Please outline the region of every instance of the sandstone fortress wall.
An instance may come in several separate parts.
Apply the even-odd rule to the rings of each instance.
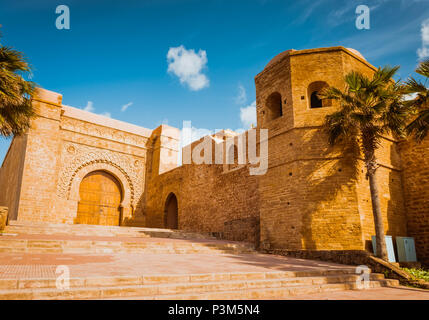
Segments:
[[[26,134],[13,139],[0,171],[0,206],[8,206],[10,219],[75,224],[81,195],[80,185],[90,172],[104,171],[112,175],[120,184],[121,195],[119,224],[153,227],[164,227],[172,223],[182,230],[213,233],[226,239],[252,242],[264,248],[294,250],[371,250],[370,239],[374,232],[369,186],[365,177],[362,156],[355,152],[357,146],[350,146],[346,153],[327,144],[327,138],[321,127],[325,116],[339,107],[332,101],[322,101],[321,107],[312,108],[312,93],[328,85],[342,88],[344,75],[353,70],[370,75],[376,70],[356,50],[339,47],[305,50],[288,50],[274,57],[255,78],[257,105],[257,129],[268,129],[268,171],[262,175],[249,175],[249,164],[185,164],[177,167],[177,158],[180,152],[197,148],[203,138],[179,151],[180,130],[163,124],[153,131],[63,105],[60,94],[41,89],[33,100],[39,116]],[[412,141],[397,141],[391,137],[385,137],[377,156],[379,161],[378,180],[386,233],[393,236],[415,236],[418,258],[424,263],[429,264],[429,138],[420,145]],[[239,134],[229,131],[222,131],[208,138],[213,148],[220,145],[225,152],[228,138],[238,140]],[[171,214],[176,215],[175,221],[170,222]]]

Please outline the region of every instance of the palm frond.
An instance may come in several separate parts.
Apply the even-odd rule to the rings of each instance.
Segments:
[[[31,97],[34,92],[35,86],[33,82],[25,80],[23,76],[31,71],[31,67],[25,59],[22,53],[5,46],[0,47],[0,135],[7,136],[18,135],[24,132],[29,128],[31,119],[35,114],[31,101]]]
[[[392,67],[388,66],[386,66],[382,68],[378,68],[373,77],[369,82],[367,86],[368,90],[374,90],[378,87],[392,81],[393,76],[394,76],[399,68],[399,66]]]
[[[417,141],[421,141],[423,139],[428,135],[429,129],[429,89],[421,82],[411,77],[407,81],[405,84],[406,86],[406,92],[410,94],[416,94],[414,99],[404,102],[404,105],[410,109],[412,114],[417,114],[417,116],[406,128],[407,133],[414,136]],[[429,79],[429,58],[420,63],[416,70],[417,73]]]
[[[354,129],[350,120],[348,112],[345,110],[341,110],[331,114],[326,117],[325,122],[325,129],[328,134],[329,144],[334,145],[341,140],[347,140],[351,138],[355,135]]]
[[[363,149],[370,153],[377,148],[384,134],[391,134],[401,137],[405,135],[405,127],[410,115],[410,108],[404,104],[403,99],[406,86],[401,83],[395,83],[392,79],[399,67],[394,67],[386,66],[377,70],[372,77],[356,72],[351,72],[345,76],[346,87],[344,91],[337,88],[332,88],[325,89],[322,93],[323,97],[339,100],[341,106],[340,110],[326,117],[325,122],[325,126],[329,135],[329,143],[334,144],[341,140],[341,138],[360,135]]]
[[[412,121],[406,128],[408,134],[411,134],[419,141],[423,140],[428,134],[429,132],[429,109],[427,109],[420,112],[415,120]]]
[[[355,92],[357,92],[362,86],[362,79],[361,74],[360,74],[357,72],[351,72],[345,76],[345,81],[350,91]]]
[[[21,71],[26,72],[30,72],[31,68],[28,63],[25,59],[24,55],[20,52],[8,47],[1,47],[0,50],[0,67],[1,69],[5,69],[14,72]]]
[[[429,58],[419,63],[419,65],[415,71],[419,74],[424,76],[428,78],[429,78]]]
[[[425,85],[421,82],[411,77],[405,82],[406,88],[405,86],[406,93],[426,93],[428,90]]]

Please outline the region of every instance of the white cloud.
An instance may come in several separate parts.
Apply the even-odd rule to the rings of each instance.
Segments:
[[[121,112],[123,112],[127,110],[129,106],[130,107],[132,104],[133,106],[133,102],[130,102],[126,104],[121,107]]]
[[[417,54],[420,60],[429,57],[429,19],[427,19],[422,23],[421,28],[421,33],[422,47],[417,50]]]
[[[429,45],[429,18],[422,23],[421,34],[422,32],[422,39],[423,45]]]
[[[181,130],[180,135],[180,143],[181,147],[183,147],[188,144],[198,140],[204,137],[209,135],[213,135],[216,131],[217,130],[213,130],[202,128],[197,128],[193,126],[191,128],[191,134],[190,141],[184,141],[183,133],[183,129]]]
[[[186,135],[187,135],[185,140],[184,133],[184,128],[181,129],[180,134],[180,148],[182,148],[185,146],[206,136],[212,135],[216,133],[216,132],[221,130],[212,130],[204,128],[198,128],[193,126],[189,129],[191,129],[191,134],[189,138],[189,131],[187,131]]]
[[[250,128],[252,124],[256,126],[257,121],[256,120],[256,102],[255,100],[252,104],[246,107],[242,108],[240,108],[240,119],[244,128]]]
[[[238,104],[244,104],[246,102],[247,98],[247,96],[246,91],[243,85],[239,84],[238,89],[238,94],[236,98],[235,97],[235,102]]]
[[[429,48],[427,47],[422,47],[417,50],[417,55],[418,53],[419,60],[422,60],[428,57],[429,57]]]
[[[182,45],[178,47],[171,47],[168,52],[167,56],[168,66],[168,72],[172,73],[177,76],[182,84],[186,84],[192,91],[197,91],[209,86],[209,79],[202,72],[208,61],[206,51],[200,49],[197,54],[192,48],[188,50]]]
[[[93,102],[92,101],[88,101],[86,107],[85,107],[82,109],[89,112],[93,112],[95,110],[93,106]]]
[[[211,135],[215,133],[215,131],[207,129],[201,128],[192,127],[191,140],[193,142],[198,140],[208,135]]]
[[[93,105],[93,103],[92,101],[88,101],[86,106],[83,109],[83,110],[88,112],[95,113],[95,109]],[[99,114],[100,115],[110,118],[111,118],[111,113],[106,111],[106,112]]]

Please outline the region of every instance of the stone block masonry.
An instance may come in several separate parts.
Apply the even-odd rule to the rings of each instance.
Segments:
[[[408,235],[415,238],[415,242],[417,254],[417,259],[427,267],[429,267],[429,137],[419,143],[412,140],[402,142],[400,146],[402,161],[402,168],[403,194],[405,201],[406,207]]]

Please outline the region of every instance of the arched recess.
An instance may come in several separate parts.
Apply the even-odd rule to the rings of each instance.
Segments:
[[[265,118],[266,122],[268,122],[280,117],[283,115],[282,104],[282,99],[281,94],[277,92],[273,92],[273,93],[269,95],[266,101],[266,109]]]
[[[86,163],[82,164],[73,174],[69,186],[69,190],[68,199],[73,200],[79,202],[80,199],[79,194],[79,190],[81,182],[85,176],[94,171],[105,171],[115,177],[121,185],[122,191],[122,198],[121,207],[127,211],[132,210],[132,203],[134,196],[134,189],[131,180],[122,168],[113,163],[102,160],[97,161],[93,161]]]
[[[322,90],[329,87],[329,86],[326,82],[322,81],[316,81],[311,83],[308,87],[308,91],[307,93],[309,108],[312,109],[318,108],[327,107],[331,106],[332,104],[331,100],[327,99],[320,99],[318,95]]]
[[[170,193],[167,197],[165,204],[164,211],[164,224],[165,228],[170,229],[178,229],[178,201],[176,196],[174,193]]]

